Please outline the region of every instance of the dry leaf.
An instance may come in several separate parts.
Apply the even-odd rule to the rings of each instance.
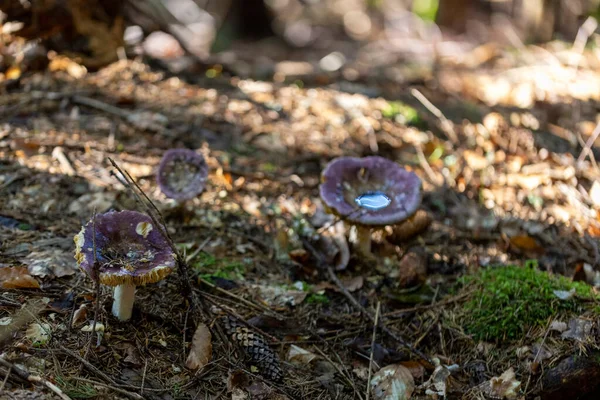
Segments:
[[[4,267],[0,269],[0,286],[7,289],[14,288],[12,289],[31,288],[40,288],[38,281],[29,274],[26,267]]]
[[[593,322],[589,320],[578,318],[574,318],[569,321],[568,326],[569,329],[565,331],[560,336],[565,339],[574,339],[580,342],[585,342],[591,339],[591,335],[593,324]]]
[[[519,235],[510,238],[510,243],[511,247],[517,250],[524,251],[531,251],[541,253],[545,250],[538,243],[535,238],[527,235]]]
[[[405,400],[410,399],[415,388],[414,379],[409,369],[399,364],[393,364],[385,367],[378,371],[373,377],[370,382],[373,398],[377,400]]]
[[[204,324],[200,324],[197,328],[192,339],[191,348],[185,364],[187,368],[194,370],[204,367],[212,359],[212,337],[209,328]]]
[[[76,326],[85,320],[87,316],[87,306],[83,303],[73,314],[72,322],[72,326],[74,327]]]
[[[415,379],[420,379],[424,377],[426,372],[425,368],[421,363],[414,361],[403,361],[399,363],[407,368]]]
[[[511,367],[498,377],[494,377],[489,380],[490,386],[489,396],[494,398],[501,399],[514,399],[517,397],[518,391],[521,385],[521,382],[516,380],[514,371],[512,367]]]
[[[29,273],[34,276],[38,276],[43,278],[47,276],[56,277],[61,277],[73,275],[77,270],[77,264],[73,262],[73,257],[70,252],[56,248],[52,248],[35,252],[31,252],[23,261],[28,267]]]
[[[49,324],[45,323],[39,324],[41,323],[32,323],[28,328],[25,335],[32,343],[35,346],[43,345],[49,341],[51,334],[51,328]]]
[[[343,279],[342,282],[344,286],[349,292],[353,292],[362,288],[364,283],[364,277],[362,276],[355,276],[357,277],[352,277],[348,279]]]
[[[293,363],[300,364],[308,364],[317,357],[317,355],[306,350],[300,347],[295,345],[291,345],[289,351],[287,355],[287,360]]]

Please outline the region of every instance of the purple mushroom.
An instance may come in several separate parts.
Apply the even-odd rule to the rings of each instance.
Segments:
[[[159,165],[157,173],[157,182],[162,192],[168,197],[180,201],[184,201],[194,198],[204,190],[206,184],[208,173],[208,166],[203,156],[190,149],[172,149],[165,152]]]
[[[377,156],[371,156],[362,158],[350,157],[340,157],[333,160],[326,166],[321,175],[320,196],[329,210],[350,224],[355,226],[357,231],[357,249],[363,254],[371,254],[371,229],[400,223],[413,215],[421,204],[421,182],[415,173],[406,170],[393,161]]]
[[[158,229],[154,227],[151,218],[144,214],[134,211],[110,211],[96,216],[94,221],[90,220],[74,238],[76,249],[75,257],[80,268],[95,281],[106,285],[115,287],[112,312],[119,320],[127,320],[131,318],[136,286],[160,281],[172,272],[175,266],[176,255],[172,251],[170,246]],[[97,275],[94,269],[94,260],[97,260]],[[94,241],[95,240],[96,256],[94,259]]]

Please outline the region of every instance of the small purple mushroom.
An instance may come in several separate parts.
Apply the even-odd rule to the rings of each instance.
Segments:
[[[329,210],[350,224],[355,226],[357,230],[357,246],[360,253],[367,255],[371,253],[371,229],[400,223],[413,215],[421,204],[421,182],[415,173],[406,170],[393,161],[377,156],[371,156],[362,158],[350,157],[340,157],[331,161],[323,171],[321,177],[320,194],[321,198]]]
[[[172,149],[165,152],[159,165],[157,173],[157,182],[162,192],[168,197],[180,201],[184,201],[194,198],[204,190],[206,184],[208,173],[208,166],[203,156],[190,149]]]
[[[151,218],[144,214],[134,211],[110,211],[96,216],[94,221],[90,220],[74,238],[76,246],[75,258],[80,268],[95,281],[106,285],[115,287],[114,291],[112,313],[120,320],[127,320],[131,318],[136,286],[160,281],[172,272],[175,266],[176,255],[172,251],[170,246],[158,229],[154,227]],[[94,260],[97,260],[97,277],[94,268]],[[94,239],[96,250],[96,256],[94,259]],[[93,232],[95,227],[95,239]]]

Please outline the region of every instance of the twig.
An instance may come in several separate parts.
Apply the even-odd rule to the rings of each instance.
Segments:
[[[591,135],[586,142],[584,147],[581,152],[577,160],[577,164],[580,164],[590,152],[593,145],[600,134],[600,121],[596,126],[594,130]]]
[[[327,355],[327,354],[317,347],[315,347],[315,350],[331,364],[341,376],[343,376],[346,381],[353,389],[358,396],[362,400],[362,398],[360,394],[357,390],[351,378],[346,371],[344,371],[335,363]]]
[[[4,378],[2,383],[0,386],[0,394],[2,394],[4,390],[4,388],[7,382],[9,377],[12,370],[12,366],[10,367],[8,367],[5,378]]]
[[[77,104],[83,105],[118,116],[119,117],[127,120],[130,114],[124,110],[98,100],[83,96],[79,95],[75,95],[72,97],[72,101]]]
[[[378,300],[376,308],[375,321],[373,325],[373,329],[371,346],[370,353],[367,384],[366,391],[366,400],[369,400],[370,394],[370,383],[372,374],[373,362],[375,346],[375,342],[377,329],[377,325],[379,320],[380,310],[380,303]]]
[[[327,266],[327,270],[332,281],[337,285],[339,289],[355,308],[357,309],[373,323],[375,323],[375,319],[348,291],[344,285],[339,279],[331,266]],[[401,345],[420,358],[426,361],[431,365],[435,365],[432,359],[408,343],[402,338],[380,322],[376,325],[384,332]]]
[[[417,306],[409,308],[402,309],[386,313],[382,316],[389,317],[396,316],[400,314],[424,310],[435,308],[440,306],[444,306],[458,301],[472,294],[475,291],[470,291],[463,293],[442,301],[433,304],[429,304]]]
[[[539,346],[538,351],[535,356],[533,362],[532,360],[532,364],[533,366],[536,362],[539,356],[542,351],[545,341],[550,331],[550,327],[551,323],[549,320],[548,325],[546,331],[541,342]],[[523,393],[527,393],[527,389],[529,385],[531,380],[531,376],[533,375],[533,369],[530,368],[530,373],[526,384]]]
[[[97,319],[99,312],[100,294],[100,290],[99,273],[100,265],[97,259],[96,236],[96,227],[95,223],[96,217],[96,211],[95,207],[93,211],[92,222],[92,233],[93,255],[93,266],[92,271],[95,284],[96,298],[94,310],[94,316],[91,334],[83,358],[87,360],[88,355],[91,348],[92,339],[96,333],[97,335],[96,329]],[[83,363],[79,368],[80,374],[83,368]]]
[[[130,398],[138,400],[142,400],[145,398],[138,394],[130,392],[126,390],[110,385],[100,382],[76,376],[75,375],[72,379],[94,385],[105,387]]]
[[[116,385],[116,383],[111,377],[107,375],[92,364],[88,361],[84,359],[78,354],[72,351],[61,345],[60,346],[60,351],[76,359],[89,370],[93,373],[97,375],[107,382],[113,385]]]
[[[35,384],[44,386],[53,392],[63,400],[71,400],[71,398],[64,393],[61,389],[52,383],[41,377],[30,373],[26,370],[21,367],[18,367],[0,357],[0,364],[7,368],[8,370],[7,374],[13,373],[20,378],[32,383]]]
[[[136,183],[128,172],[120,168],[112,158],[108,157],[109,161],[122,176],[125,180],[126,186],[133,194],[135,198],[143,207],[169,245],[174,254],[176,254],[176,262],[179,274],[181,288],[184,296],[189,302],[191,307],[196,307],[191,286],[188,278],[187,265],[181,253],[176,247],[168,231],[164,220],[159,210],[140,187]]]
[[[435,173],[427,161],[423,151],[420,146],[415,146],[419,163],[426,173],[431,181],[436,185],[440,186],[445,183],[445,180],[442,176],[441,178],[437,175]]]
[[[420,91],[415,88],[411,88],[411,93],[422,105],[436,117],[440,120],[441,127],[444,132],[453,143],[458,143],[458,139],[454,130],[453,123],[446,118],[443,113],[428,100]]]
[[[142,381],[140,387],[140,393],[143,394],[146,377],[148,361],[146,358],[145,363],[142,377]]]
[[[238,296],[235,294],[221,288],[199,277],[199,281],[220,293],[227,296],[232,298],[246,305],[247,306],[262,312],[266,312],[272,314],[273,314],[272,310],[268,308],[251,302],[243,298]]]
[[[574,73],[576,73],[578,68],[587,42],[589,38],[595,31],[598,26],[598,22],[595,18],[590,16],[586,20],[581,26],[578,30],[577,34],[572,47],[573,54],[570,60],[570,64],[574,69]]]

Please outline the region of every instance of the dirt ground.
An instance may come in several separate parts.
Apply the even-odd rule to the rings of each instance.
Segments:
[[[368,399],[369,366],[403,365],[414,385],[413,398],[554,398],[543,390],[545,373],[571,354],[591,354],[597,342],[562,339],[549,325],[533,327],[520,337],[495,342],[478,339],[461,324],[464,305],[477,293],[460,279],[490,265],[525,265],[533,259],[540,270],[593,285],[600,257],[598,248],[600,189],[594,138],[600,93],[600,66],[593,48],[579,54],[569,43],[551,43],[545,46],[524,46],[517,51],[493,45],[470,48],[453,57],[409,62],[394,60],[365,68],[364,57],[348,61],[344,70],[324,71],[317,64],[328,51],[304,54],[302,62],[290,54],[271,53],[271,65],[254,59],[261,47],[241,46],[238,52],[246,77],[227,77],[216,66],[207,72],[177,75],[138,60],[123,60],[93,73],[58,55],[46,70],[3,79],[0,100],[0,327],[2,398],[51,398],[134,399]],[[138,288],[132,321],[118,322],[111,314],[111,289],[102,285],[96,319],[103,331],[92,335],[96,293],[94,283],[76,267],[73,237],[94,214],[114,209],[144,210],[118,177],[109,157],[129,174],[163,214],[175,243],[186,260],[190,294],[187,299],[177,271],[159,283]],[[340,244],[325,233],[332,222],[319,197],[320,173],[331,158],[374,154],[392,159],[418,174],[423,183],[422,220],[398,236],[389,236],[391,228],[373,234],[374,257],[360,257],[349,244],[345,269],[331,273],[335,260],[326,253]],[[181,147],[199,150],[210,166],[209,185],[200,196],[179,206],[160,193],[153,175],[164,151]],[[189,352],[197,351],[195,331],[202,323],[210,328],[212,352],[209,363],[196,370],[185,367]],[[282,379],[249,354],[248,336],[261,350],[276,353]],[[587,333],[597,331],[597,315],[586,313]],[[553,354],[541,357],[540,342]],[[507,388],[518,382],[514,397]],[[381,324],[373,339],[375,318]]]

